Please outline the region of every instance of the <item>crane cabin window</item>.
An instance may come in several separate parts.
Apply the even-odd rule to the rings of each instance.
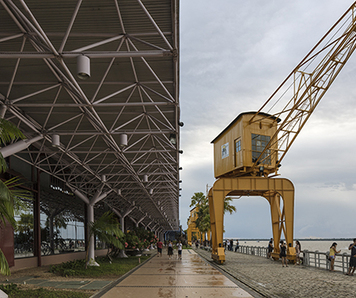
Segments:
[[[258,159],[270,140],[270,136],[266,136],[257,134],[251,134],[252,144],[252,161],[254,162]],[[266,150],[266,151],[259,160],[261,164],[271,164],[270,150]]]
[[[235,147],[236,153],[237,153],[241,151],[241,139],[237,139],[239,140],[235,140]]]

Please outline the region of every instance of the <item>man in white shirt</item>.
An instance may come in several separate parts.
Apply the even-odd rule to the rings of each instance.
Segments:
[[[182,244],[180,240],[178,244],[177,243],[178,253],[178,259],[181,260],[182,260]]]

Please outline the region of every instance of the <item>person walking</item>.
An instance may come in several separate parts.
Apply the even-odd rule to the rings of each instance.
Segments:
[[[338,253],[340,253],[340,249],[339,251],[336,250],[337,244],[335,241],[330,248],[329,254],[330,266],[330,271],[335,271],[334,268],[334,264],[337,252]]]
[[[269,259],[271,258],[271,254],[272,254],[274,248],[273,245],[273,238],[271,238],[268,245],[268,249],[267,258]]]
[[[173,255],[173,245],[171,241],[169,241],[168,246],[168,254],[170,260]]]
[[[179,243],[177,245],[178,250],[178,254],[177,258],[180,260],[182,260],[182,244],[180,240]]]
[[[157,246],[157,254],[158,258],[160,255],[162,258],[162,250],[163,244],[160,239],[159,241],[158,239]]]
[[[352,240],[354,241],[349,246],[349,250],[351,250],[351,255],[350,259],[348,273],[347,271],[346,275],[350,275],[352,276],[355,270],[356,266],[356,238]]]
[[[295,248],[296,252],[296,261],[295,265],[299,265],[301,260],[300,261],[301,245],[300,243],[297,239],[296,242]]]
[[[239,248],[239,241],[237,238],[236,241],[235,251],[236,253]]]
[[[281,244],[280,247],[280,255],[279,255],[282,260],[282,267],[284,267],[284,263],[286,267],[288,267],[287,263],[286,254],[287,247],[283,240],[281,240],[280,243]]]

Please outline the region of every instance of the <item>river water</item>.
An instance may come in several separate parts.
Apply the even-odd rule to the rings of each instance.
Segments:
[[[316,251],[323,252],[329,251],[329,249],[333,242],[337,242],[337,250],[341,250],[340,254],[341,253],[345,253],[349,254],[350,252],[348,249],[349,245],[354,241],[350,240],[337,240],[339,239],[331,240],[305,240],[301,239],[301,240],[298,239],[301,244],[302,250]],[[267,247],[269,241],[267,240],[239,240],[239,244],[241,245],[248,246],[252,246]],[[236,245],[236,237],[234,240],[234,245]],[[295,246],[295,242],[294,241],[293,246]]]

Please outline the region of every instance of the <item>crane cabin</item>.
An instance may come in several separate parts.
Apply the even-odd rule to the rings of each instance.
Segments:
[[[240,114],[211,142],[214,146],[214,174],[215,178],[227,177],[250,176],[267,176],[272,173],[277,173],[279,165],[278,162],[278,148],[276,132],[277,132],[277,124],[280,120],[279,118],[262,112],[245,112]]]

